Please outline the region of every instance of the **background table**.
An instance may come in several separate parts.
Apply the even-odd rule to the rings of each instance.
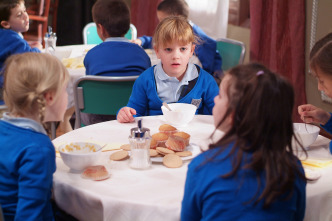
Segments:
[[[172,169],[164,167],[161,163],[153,163],[151,168],[147,170],[134,170],[129,168],[128,160],[121,162],[110,161],[109,157],[112,152],[103,152],[99,164],[104,164],[111,174],[109,180],[99,181],[94,181],[82,179],[79,174],[71,173],[68,167],[62,162],[61,158],[57,158],[57,170],[54,175],[54,196],[57,203],[62,209],[80,220],[155,220],[180,220],[181,203],[184,191],[184,186],[188,162],[185,162],[181,168]],[[57,146],[65,143],[77,141],[90,141],[117,146],[127,143],[130,129],[136,127],[136,123],[121,124],[116,121],[110,121],[81,128],[58,137],[52,142]],[[318,170],[321,176],[318,180],[307,184],[306,195],[306,206],[305,221],[325,221],[332,220],[332,166]],[[192,136],[190,142],[207,147],[210,135],[214,132],[213,116],[196,115],[194,119],[185,127],[177,129],[187,132]],[[308,150],[308,159],[323,159],[332,160],[332,157],[328,150],[329,139],[319,136],[316,141]],[[166,123],[163,116],[142,117],[144,127],[150,128],[152,134],[157,132],[160,125]],[[222,133],[218,131],[214,139],[218,138]],[[298,156],[303,157],[303,153],[299,151]]]

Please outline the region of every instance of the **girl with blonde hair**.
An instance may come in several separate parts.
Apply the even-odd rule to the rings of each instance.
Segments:
[[[53,179],[53,174],[56,170],[55,157],[55,149],[43,126],[45,122],[62,120],[67,107],[67,94],[66,89],[69,76],[66,69],[58,59],[47,54],[29,53],[12,55],[5,63],[4,76],[4,84],[3,93],[5,103],[8,107],[9,112],[5,113],[3,117],[0,121],[0,203],[2,207],[5,220],[16,220],[26,218],[33,220],[54,220],[51,203],[51,191]]]

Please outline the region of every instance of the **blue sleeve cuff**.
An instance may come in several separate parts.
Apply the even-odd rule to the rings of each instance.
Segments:
[[[320,124],[321,127],[325,130],[330,133],[332,133],[332,117],[330,117],[330,118],[326,124],[324,125]],[[330,116],[332,116],[332,113],[330,113]]]

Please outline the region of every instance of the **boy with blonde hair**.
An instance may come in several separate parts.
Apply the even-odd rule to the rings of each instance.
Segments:
[[[136,79],[131,96],[127,105],[118,111],[117,120],[122,123],[134,122],[134,115],[139,116],[158,115],[162,114],[161,107],[163,102],[170,103],[187,103],[194,104],[197,108],[196,114],[202,114],[211,115],[214,104],[214,97],[218,95],[219,91],[218,85],[210,74],[198,66],[188,61],[193,55],[197,39],[191,26],[185,18],[178,16],[169,16],[161,21],[157,27],[154,36],[154,47],[157,57],[162,61],[158,64],[148,69],[144,72]]]
[[[197,45],[195,49],[195,54],[199,59],[201,63],[204,70],[217,77],[222,74],[221,65],[222,67],[222,59],[217,49],[216,45],[216,41],[210,37],[206,35],[202,29],[191,21],[188,21],[191,25],[196,36],[200,37],[200,44]],[[189,6],[185,0],[164,0],[157,6],[157,16],[160,21],[169,16],[182,16],[187,19],[189,15]],[[133,41],[137,44],[140,45],[144,48],[151,48],[153,47],[152,43],[153,41],[151,36],[143,36]]]

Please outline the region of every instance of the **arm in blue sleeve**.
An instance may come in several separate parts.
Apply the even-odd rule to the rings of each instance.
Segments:
[[[219,93],[219,88],[216,82],[211,75],[207,75],[208,81],[205,88],[205,91],[203,99],[204,99],[203,108],[203,114],[210,115],[212,115],[212,110],[214,106],[214,99]]]
[[[197,205],[196,199],[195,186],[197,185],[196,181],[195,176],[192,169],[190,169],[190,165],[189,164],[186,178],[184,194],[182,202],[181,213],[181,221],[192,221],[199,220],[202,218],[200,213],[201,209],[202,208],[198,208],[198,203]]]
[[[43,146],[39,146],[33,145],[27,148],[19,163],[19,180],[18,201],[15,220],[26,220],[27,216],[31,220],[42,220],[48,217],[53,217],[50,201],[51,195],[51,190],[53,183],[53,174],[56,168],[55,161],[55,148],[50,144]],[[51,214],[44,214],[49,213]]]
[[[324,125],[320,125],[323,129],[330,133],[332,133],[332,117],[330,117],[330,118],[326,124]],[[332,116],[332,113],[329,114]]]
[[[142,45],[141,46],[145,49],[151,49],[153,48],[152,43],[152,37],[150,36],[143,36],[138,38],[142,41]]]
[[[34,52],[40,53],[41,51],[37,48],[31,48],[29,44],[23,39],[21,41],[17,41],[17,44],[13,46],[14,50],[12,50],[16,53],[19,53]]]
[[[299,187],[297,192],[298,196],[299,194],[297,204],[297,209],[295,215],[295,220],[300,221],[302,221],[303,220],[305,215],[306,201],[306,181],[303,181],[298,177],[296,182],[299,182]],[[305,173],[301,163],[302,162],[298,161],[298,164],[301,169],[302,174],[304,174]]]
[[[134,84],[131,96],[130,97],[127,106],[132,108],[136,110],[136,116],[145,116],[147,111],[148,104],[147,91],[147,86],[145,80],[144,82],[141,76],[138,78],[137,78]]]

